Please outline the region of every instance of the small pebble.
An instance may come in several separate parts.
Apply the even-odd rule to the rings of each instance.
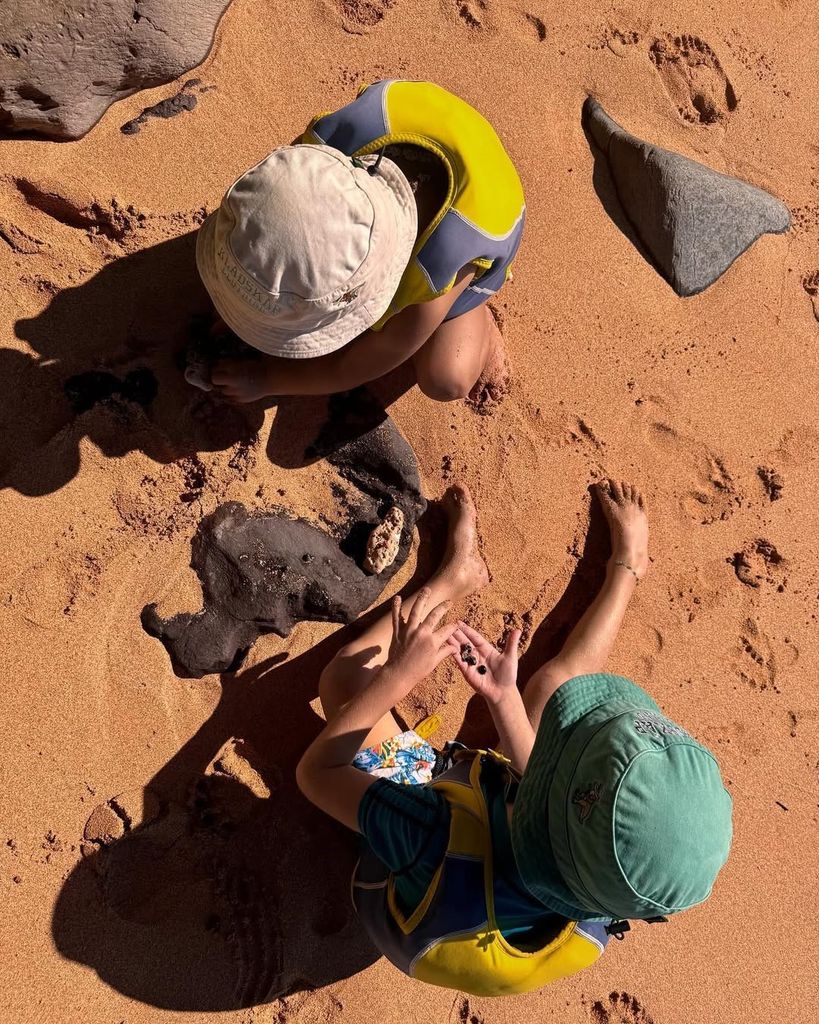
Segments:
[[[478,666],[478,673],[482,675],[486,674],[487,672],[487,668],[485,665],[482,665]]]

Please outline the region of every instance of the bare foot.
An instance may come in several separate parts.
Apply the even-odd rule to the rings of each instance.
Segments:
[[[633,569],[639,579],[643,578],[648,568],[648,547],[649,529],[643,494],[633,485],[609,479],[595,485],[594,489],[610,527],[611,533],[612,560],[624,562]]]
[[[502,336],[493,316],[487,306],[486,311],[489,341],[486,360],[478,380],[470,391],[467,401],[481,414],[489,414],[503,399],[508,392],[510,379],[509,365]]]
[[[444,575],[453,580],[456,590],[465,596],[483,588],[489,581],[489,574],[485,563],[479,552],[477,539],[476,508],[469,489],[459,482],[449,488],[442,499],[442,504],[448,516],[449,528],[446,552],[441,567],[436,575]]]

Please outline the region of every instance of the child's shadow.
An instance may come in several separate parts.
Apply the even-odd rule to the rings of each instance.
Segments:
[[[357,838],[304,800],[295,784],[295,764],[322,726],[309,704],[317,696],[320,674],[340,647],[386,612],[384,603],[291,661],[285,653],[240,673],[223,673],[220,704],[199,730],[142,790],[123,794],[96,794],[101,801],[86,824],[85,858],[66,879],[52,916],[52,936],[61,955],[92,967],[104,981],[128,996],[159,1007],[189,1011],[227,1010],[264,1003],[291,992],[323,986],[361,971],[379,958],[354,913],[349,891],[357,853]],[[417,590],[441,558],[442,534],[439,509],[418,524],[422,534],[415,570],[401,592],[405,596]],[[358,655],[363,666],[373,652],[367,648]]]
[[[378,958],[356,920],[348,892],[356,854],[355,837],[313,807],[298,792],[294,779],[296,762],[322,724],[308,704],[317,694],[318,675],[346,637],[339,632],[292,661],[284,655],[236,675],[223,674],[221,702],[206,723],[142,790],[101,803],[86,828],[86,856],[66,880],[53,912],[52,931],[61,955],[92,967],[103,980],[128,996],[159,1007],[188,1011],[228,1010],[262,1003],[296,990],[324,985],[358,972]]]
[[[56,291],[45,309],[35,317],[17,319],[14,333],[34,350],[34,355],[7,347],[0,350],[0,483],[28,495],[42,495],[59,489],[79,472],[79,444],[86,435],[107,456],[118,457],[139,449],[163,465],[195,452],[223,450],[252,439],[264,422],[260,406],[229,406],[185,383],[179,359],[187,343],[193,317],[209,308],[195,265],[195,233],[189,233],[115,260],[80,285]]]

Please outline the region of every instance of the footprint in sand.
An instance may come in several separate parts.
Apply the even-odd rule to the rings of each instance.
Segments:
[[[742,503],[743,495],[728,469],[723,459],[700,442],[686,437],[665,421],[657,420],[648,424],[648,439],[675,460],[682,457],[690,466],[692,488],[682,495],[680,505],[690,518],[701,525],[727,520]]]
[[[624,29],[612,26],[607,29],[605,35],[605,44],[612,53],[619,57],[627,57],[633,52],[633,48],[639,44],[641,40],[641,35],[638,31],[631,29]]]
[[[458,1003],[458,1015],[457,1019],[460,1024],[484,1024],[484,1018],[480,1015],[472,1010],[469,999],[463,996]]]
[[[346,33],[364,35],[381,23],[388,11],[395,6],[395,0],[337,0],[342,20],[342,27]]]
[[[591,1007],[591,1015],[593,1024],[654,1024],[654,1020],[642,1005],[637,998],[625,992],[614,991],[610,993],[606,1000],[596,1000]]]
[[[734,667],[740,679],[751,688],[764,691],[769,689],[776,693],[781,692],[776,684],[777,666],[768,638],[759,628],[756,622],[749,618],[743,623],[743,630],[738,639],[739,663]]]
[[[683,119],[691,123],[709,125],[725,122],[738,104],[737,96],[716,55],[709,45],[696,36],[688,35],[674,36],[667,35],[653,41],[649,51],[649,56],[656,69],[667,92]]]
[[[802,284],[803,288],[811,300],[814,316],[819,322],[819,268],[802,278]]]
[[[226,941],[231,951],[235,966],[234,993],[238,1005],[245,1006],[257,1005],[283,994],[282,983],[283,952],[278,921],[276,894],[265,878],[246,863],[241,851],[225,851],[225,855],[216,862],[213,882],[214,894],[219,911],[216,916],[217,928]]]
[[[443,0],[449,10],[453,10],[462,23],[471,31],[494,32],[501,28],[520,38],[544,43],[548,37],[548,29],[546,20],[542,15],[523,8],[509,8],[497,9],[487,0],[453,0]]]
[[[781,499],[785,483],[784,477],[774,468],[766,466],[759,466],[757,469],[757,474],[762,483],[766,495],[771,503]]]
[[[272,778],[270,767],[262,765],[261,759],[249,743],[241,739],[231,738],[222,747],[195,785],[191,802],[194,821],[199,828],[223,837],[232,833],[238,824],[260,810],[262,801],[266,801],[271,795],[271,789],[264,777]]]
[[[735,553],[726,560],[732,565],[739,581],[750,588],[758,589],[764,584],[772,586],[780,593],[784,591],[787,583],[787,562],[772,543],[763,537],[747,542],[741,551]]]
[[[458,16],[466,25],[469,28],[475,30],[482,29],[489,26],[489,6],[486,0],[456,0],[455,10]]]
[[[747,618],[742,625],[742,630],[738,638],[738,649],[739,657],[734,667],[739,679],[752,689],[762,691],[769,690],[777,694],[781,692],[778,683],[781,673],[794,665],[799,657],[799,651],[789,638],[785,638],[781,643],[773,640],[761,630],[757,622],[751,618]]]

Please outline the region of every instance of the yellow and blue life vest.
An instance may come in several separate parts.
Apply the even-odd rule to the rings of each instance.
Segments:
[[[523,189],[514,166],[492,126],[473,107],[445,89],[428,82],[385,80],[360,89],[357,99],[336,112],[317,116],[310,124],[300,142],[329,145],[351,157],[369,155],[390,144],[409,143],[434,152],[443,162],[448,172],[449,190],[443,207],[417,240],[412,256],[388,310],[374,328],[379,329],[391,317],[408,306],[430,300],[451,290],[459,270],[473,263],[480,273],[454,303],[446,319],[451,319],[485,302],[505,283],[522,236],[525,213]]]
[[[516,948],[504,937],[496,921],[494,906],[500,879],[494,878],[489,812],[481,784],[482,770],[499,770],[513,778],[509,762],[496,752],[463,750],[454,766],[428,784],[445,795],[451,810],[450,835],[445,856],[420,904],[407,918],[397,905],[393,877],[373,853],[364,852],[353,876],[353,903],[375,946],[397,967],[412,978],[477,995],[505,995],[530,991],[577,972],[600,958],[609,937],[604,923],[567,921],[542,949],[527,952]]]

